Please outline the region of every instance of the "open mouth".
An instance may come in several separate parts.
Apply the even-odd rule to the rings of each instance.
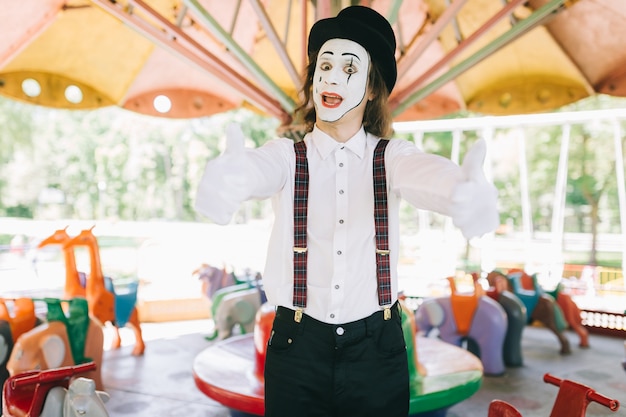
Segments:
[[[325,107],[331,108],[335,108],[339,106],[343,100],[343,98],[337,94],[329,93],[325,92],[321,94],[322,98],[322,102]]]

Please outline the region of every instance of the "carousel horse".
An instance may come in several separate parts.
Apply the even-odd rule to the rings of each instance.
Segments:
[[[128,286],[125,291],[119,291],[113,286],[112,281],[107,282],[103,273],[97,239],[91,229],[83,230],[64,244],[63,249],[79,246],[87,247],[90,257],[90,270],[87,281],[85,295],[88,303],[90,315],[100,322],[103,327],[107,322],[113,324],[115,332],[111,348],[118,349],[121,345],[119,328],[127,326],[133,330],[135,337],[135,345],[131,353],[135,356],[143,355],[145,346],[140,325],[138,311],[136,307],[137,291],[138,284],[135,282]]]
[[[483,295],[482,288],[476,283],[473,294],[463,294],[456,291],[456,286],[453,278],[448,279],[451,286],[451,295],[424,300],[415,313],[415,320],[418,331],[428,336],[436,328],[439,332],[438,337],[442,340],[460,347],[467,341],[468,350],[480,358],[486,375],[499,376],[505,372],[505,364],[503,358],[503,349],[507,328],[507,316],[502,306],[492,299]]]
[[[541,323],[555,334],[560,343],[560,354],[570,354],[571,352],[569,341],[564,334],[566,324],[560,308],[552,296],[546,294],[542,291],[525,289],[525,285],[521,281],[528,275],[520,273],[506,274],[499,271],[492,271],[486,276],[490,286],[497,287],[506,285],[507,290],[516,295],[526,307],[527,316],[526,321],[527,324],[537,321]],[[536,283],[536,277],[531,277]],[[501,282],[496,282],[499,280],[505,280]]]

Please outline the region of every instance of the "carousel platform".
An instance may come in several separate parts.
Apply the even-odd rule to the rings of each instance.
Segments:
[[[150,417],[157,415],[196,417],[231,417],[229,409],[205,395],[194,383],[193,365],[197,356],[217,342],[209,341],[204,337],[212,332],[211,320],[193,320],[189,321],[148,323],[142,324],[146,346],[144,357],[135,357],[130,354],[133,344],[132,335],[121,337],[127,343],[118,351],[105,350],[102,370],[104,385],[111,398],[106,405],[110,417]],[[503,376],[493,377],[485,376],[478,391],[467,399],[453,406],[448,410],[447,417],[487,417],[489,403],[494,399],[504,400],[515,406],[526,417],[549,417],[559,388],[543,382],[543,374],[548,373],[562,379],[568,379],[587,385],[603,395],[619,400],[622,405],[616,414],[593,402],[587,410],[587,417],[598,417],[623,415],[626,404],[626,374],[621,364],[625,354],[623,338],[600,334],[590,334],[590,349],[577,348],[577,336],[572,332],[566,332],[573,349],[571,355],[563,356],[559,354],[558,342],[552,333],[541,327],[528,326],[524,329],[522,341],[524,366],[513,368],[508,368]]]

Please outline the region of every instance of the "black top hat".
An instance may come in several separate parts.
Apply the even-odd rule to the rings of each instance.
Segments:
[[[371,8],[364,6],[349,6],[338,13],[337,17],[318,20],[311,28],[308,43],[308,54],[317,53],[326,40],[338,38],[350,40],[356,42],[368,51],[372,60],[377,64],[381,71],[389,93],[391,92],[396,83],[397,73],[395,56],[396,42],[393,30],[388,20]]]

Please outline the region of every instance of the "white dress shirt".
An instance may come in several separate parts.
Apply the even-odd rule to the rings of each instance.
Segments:
[[[383,307],[378,306],[375,249],[374,205],[372,169],[374,148],[380,139],[361,130],[345,143],[340,143],[316,128],[305,136],[309,173],[308,222],[307,228],[308,260],[306,314],[326,323],[345,323],[366,317]],[[223,199],[271,198],[275,217],[268,248],[262,282],[269,304],[293,308],[293,205],[295,158],[292,140],[279,137],[256,149],[242,149],[237,159],[219,162],[223,155],[208,163],[198,191],[196,209],[209,217],[232,216],[232,205],[222,204]],[[424,152],[406,140],[392,139],[387,147],[385,157],[388,193],[390,263],[393,303],[397,298],[398,289],[397,268],[399,252],[399,203],[403,198],[416,207],[437,212],[454,217],[460,207],[450,199],[456,186],[465,180],[461,168],[446,158]],[[229,194],[233,184],[237,184],[237,191]]]

